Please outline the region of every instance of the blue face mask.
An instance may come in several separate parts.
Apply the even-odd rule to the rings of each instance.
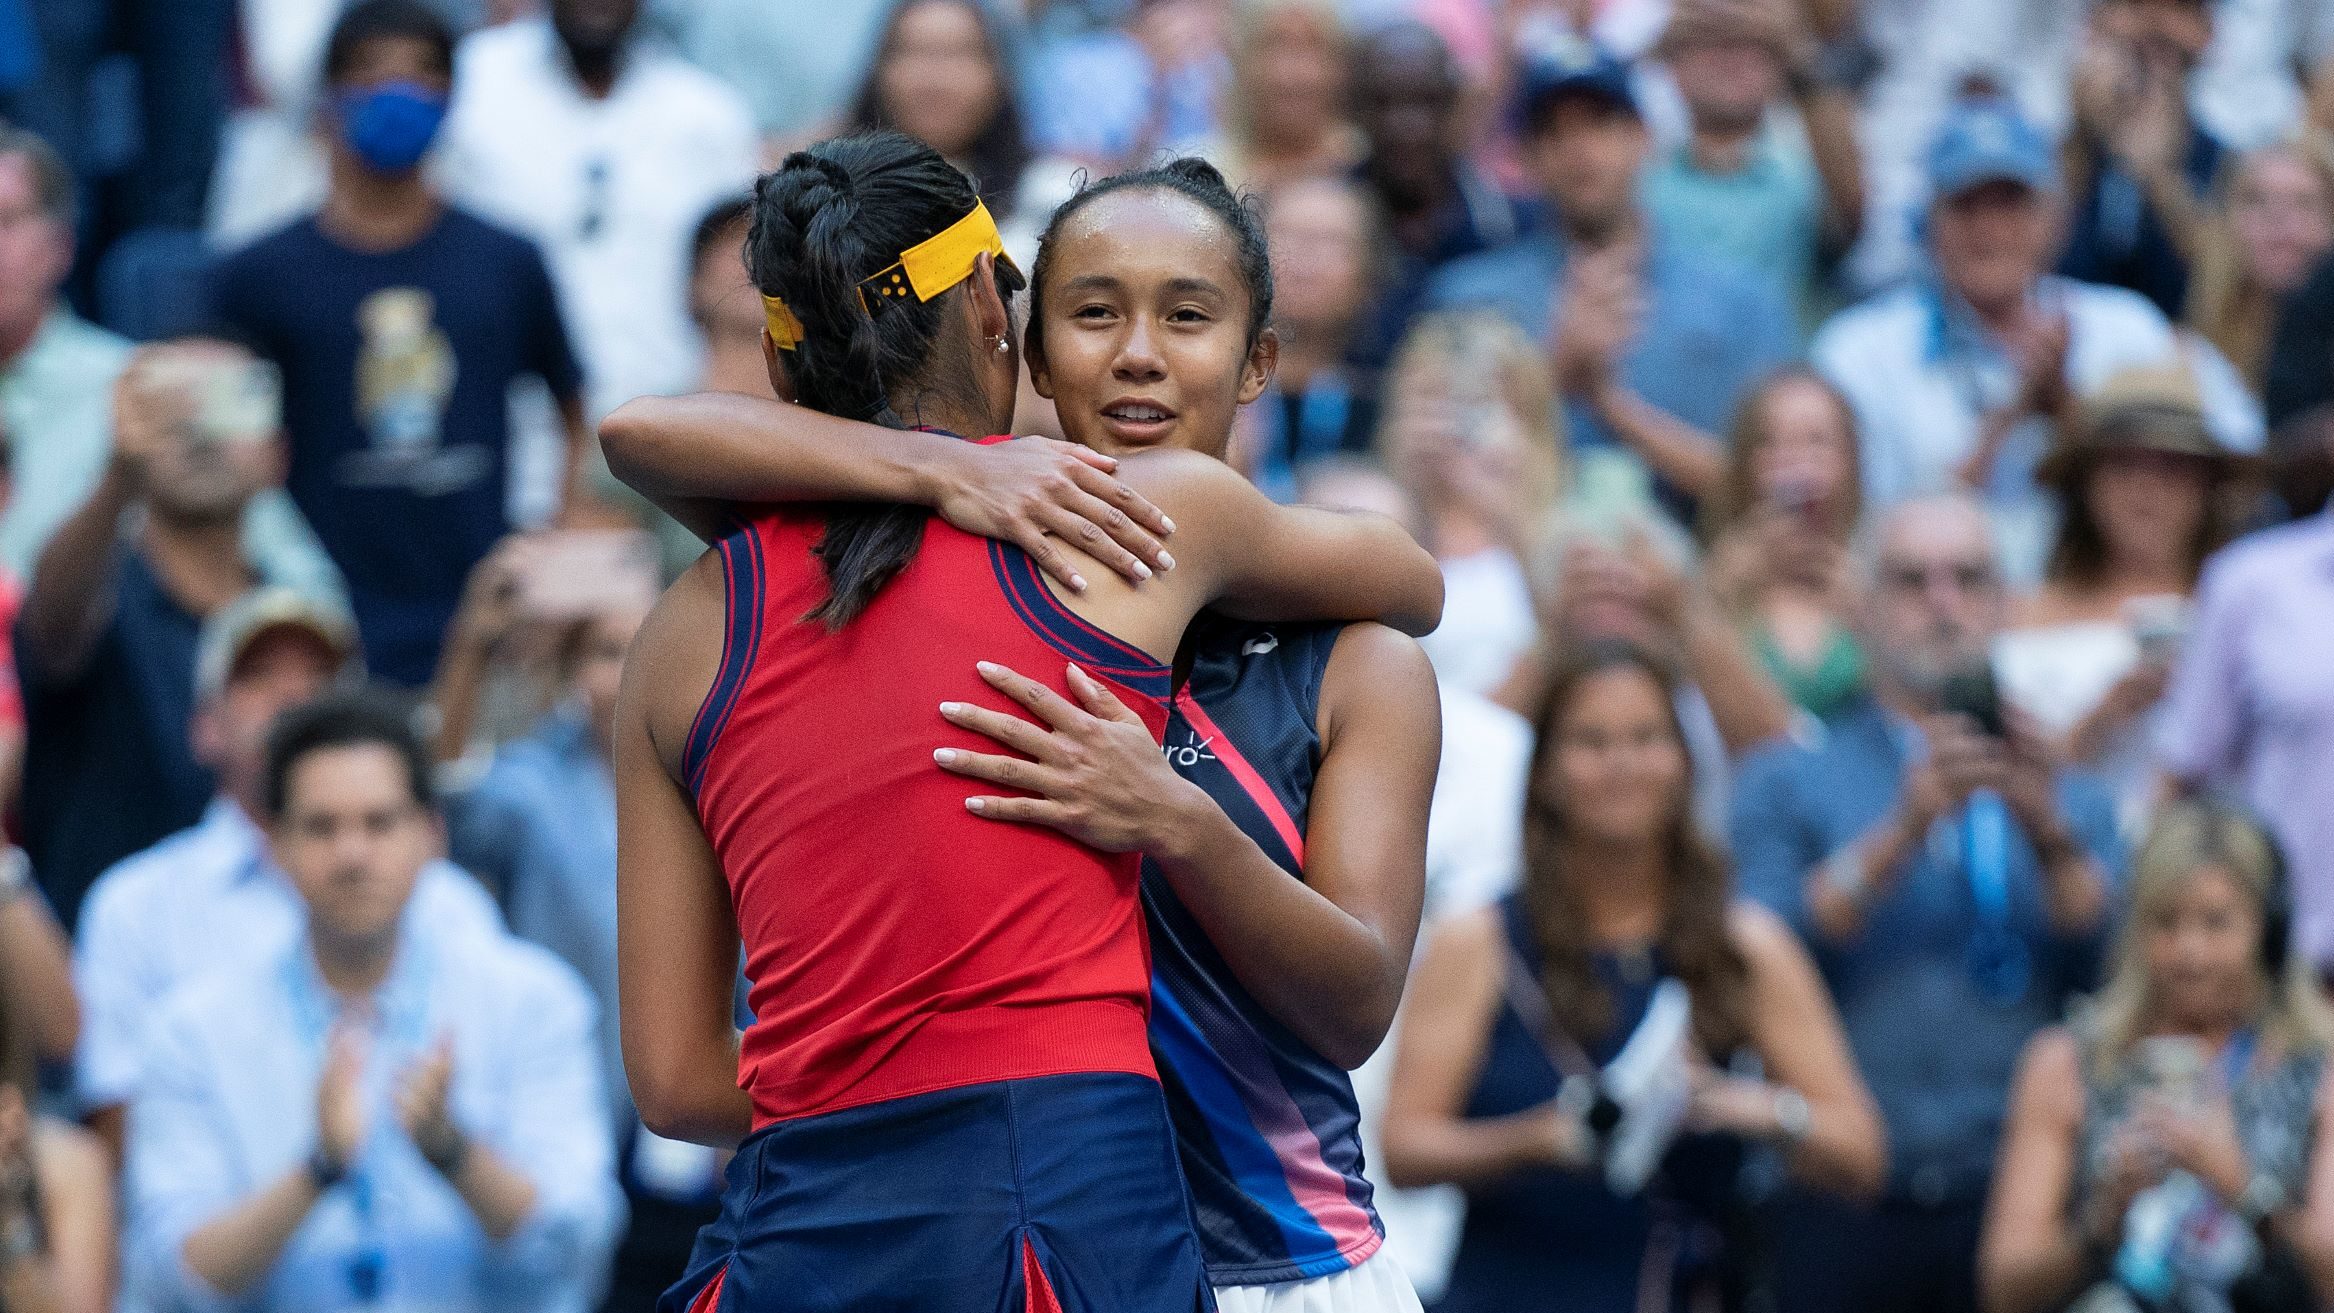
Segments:
[[[340,131],[345,144],[374,172],[399,175],[415,168],[431,146],[447,114],[446,96],[417,83],[389,82],[346,93],[339,100]]]

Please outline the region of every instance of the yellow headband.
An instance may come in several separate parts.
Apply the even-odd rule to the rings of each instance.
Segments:
[[[764,295],[762,299],[764,304],[766,329],[774,345],[781,351],[794,351],[806,332],[800,321],[779,297]]]
[[[1019,272],[1007,253],[997,226],[984,204],[976,201],[974,209],[947,229],[903,252],[899,260],[861,281],[861,302],[872,313],[874,307],[865,301],[865,287],[875,284],[879,301],[912,294],[920,301],[929,301],[954,287],[971,275],[979,255],[986,253]],[[779,297],[764,295],[766,326],[774,345],[781,351],[793,351],[806,334],[801,322]]]
[[[962,282],[973,270],[978,256],[985,253],[1013,267],[993,218],[983,203],[977,202],[973,210],[948,228],[902,253],[898,262],[861,281],[863,301],[865,288],[875,284],[879,300],[913,294],[920,301],[930,301]]]

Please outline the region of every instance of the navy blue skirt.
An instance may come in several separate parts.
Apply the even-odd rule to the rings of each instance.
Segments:
[[[776,1123],[749,1136],[728,1168],[721,1216],[700,1233],[686,1276],[659,1301],[659,1313],[1084,1313],[1206,1313],[1213,1310],[1162,1094],[1155,1080],[1121,1073],[1083,1073],[967,1086]]]

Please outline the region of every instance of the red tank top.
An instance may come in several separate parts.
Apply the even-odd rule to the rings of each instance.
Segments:
[[[752,1096],[758,1124],[966,1084],[1080,1071],[1155,1073],[1146,1038],[1149,966],[1135,855],[1101,854],[1048,829],[982,820],[964,809],[965,798],[999,789],[940,771],[931,756],[942,745],[1000,754],[1006,749],[949,725],[936,710],[944,699],[1015,709],[977,676],[976,660],[996,661],[1062,691],[1070,659],[1109,683],[1159,737],[1165,722],[1168,668],[1067,611],[1023,552],[928,521],[920,551],[863,613],[837,632],[804,617],[828,596],[824,570],[810,553],[825,525],[818,513],[780,512],[753,521],[719,544],[728,583],[722,665],[685,746],[683,769],[701,821],[726,875],[745,952],[752,1020],[742,1044],[740,1083]]]

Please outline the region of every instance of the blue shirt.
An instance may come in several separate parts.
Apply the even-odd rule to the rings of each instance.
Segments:
[[[619,1126],[632,1121],[618,1038],[617,996],[616,803],[611,769],[581,714],[563,710],[547,718],[529,735],[501,746],[487,774],[451,808],[450,845],[456,859],[503,896],[512,932],[554,952],[579,974],[600,1002],[599,1046],[612,1117]]]
[[[316,1145],[315,1097],[329,1030],[345,1009],[320,978],[305,934],[283,951],[248,958],[173,993],[153,1023],[150,1077],[131,1108],[125,1184],[130,1224],[124,1243],[128,1290],[154,1307],[322,1313],[346,1309],[585,1313],[595,1303],[623,1217],[593,1040],[594,1006],[581,981],[546,951],[511,937],[445,933],[409,913],[392,973],[369,1002],[363,1082],[369,1132],[347,1178],[323,1194],[264,1278],[242,1299],[224,1298],[184,1264],[188,1236],[304,1164]],[[533,1184],[536,1204],[517,1232],[500,1243],[489,1240],[460,1196],[422,1157],[398,1124],[393,1098],[396,1081],[443,1034],[454,1052],[453,1115],[462,1130]]]
[[[1645,305],[1640,330],[1619,364],[1623,383],[1646,401],[1701,431],[1723,437],[1730,429],[1738,401],[1767,374],[1796,355],[1798,334],[1794,313],[1771,279],[1683,251],[1657,233],[1648,244],[1642,276]],[[1553,339],[1555,301],[1567,258],[1561,239],[1551,232],[1451,263],[1431,281],[1426,300],[1429,311],[1481,307],[1503,313],[1541,344]],[[1566,421],[1574,446],[1616,446],[1620,440],[1581,404],[1567,400]],[[1664,498],[1676,507],[1683,501],[1672,489]]]
[[[201,621],[170,596],[140,552],[124,545],[107,582],[114,599],[105,625],[78,671],[58,671],[43,663],[38,646],[23,641],[21,623],[16,649],[27,717],[20,832],[35,873],[68,930],[76,925],[82,900],[91,884],[106,867],[197,821],[215,790],[212,775],[194,756],[188,729],[195,710],[194,672]]]
[[[412,687],[429,681],[468,572],[510,527],[507,504],[510,391],[515,380],[536,376],[560,399],[579,396],[581,379],[549,275],[534,245],[458,210],[449,208],[429,232],[401,251],[371,252],[345,248],[308,217],[223,261],[213,284],[219,315],[282,369],[290,464],[286,487],[344,574],[371,670]]]
[[[75,941],[74,980],[82,1006],[82,1026],[75,1061],[76,1093],[86,1108],[128,1104],[145,1084],[156,1005],[188,981],[286,950],[301,937],[306,914],[297,892],[269,855],[265,836],[237,802],[215,798],[200,822],[113,866],[90,888]],[[437,932],[500,936],[501,916],[476,879],[445,861],[426,867],[413,895],[411,914]]]
[[[2033,982],[2016,1003],[1997,1002],[1979,987],[1969,953],[1981,916],[1960,837],[1968,830],[1960,814],[1940,820],[1925,847],[1871,903],[1863,931],[1846,944],[1826,940],[1810,924],[1803,891],[1810,872],[1870,831],[1898,802],[1912,752],[1909,729],[1870,702],[1842,717],[1819,747],[1779,744],[1746,759],[1736,782],[1731,829],[1739,888],[1793,924],[1810,946],[1838,1006],[1854,1056],[1882,1112],[1891,1149],[1891,1194],[1931,1204],[1980,1198],[1990,1175],[2015,1063],[2032,1033],[2058,1022],[2070,997],[2096,985],[2108,927],[2070,938],[2050,928],[2039,863],[2014,824],[2006,844],[2007,930],[2025,946]],[[2077,841],[2114,876],[2122,863],[2111,798],[2090,777],[2067,771],[2058,778],[2059,800]]]

